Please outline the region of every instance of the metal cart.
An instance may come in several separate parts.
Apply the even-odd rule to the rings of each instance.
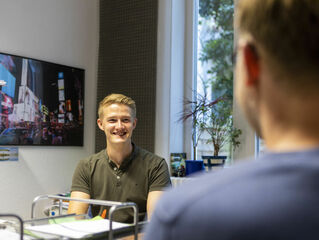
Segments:
[[[95,205],[107,206],[111,208],[108,210],[109,228],[108,232],[94,234],[86,237],[88,237],[91,239],[105,239],[107,236],[107,239],[111,240],[114,238],[114,234],[117,234],[117,236],[123,236],[133,232],[134,234],[134,239],[137,240],[138,238],[138,231],[144,226],[145,222],[138,223],[138,208],[136,204],[132,202],[120,202],[100,200],[88,199],[83,199],[73,198],[55,195],[42,195],[34,198],[31,208],[31,221],[36,221],[35,217],[35,213],[36,205],[39,201],[46,199],[51,199],[59,202],[59,210],[58,212],[60,216],[62,213],[62,207],[63,201],[77,201]],[[115,211],[125,208],[132,208],[134,213],[134,220],[132,225],[118,229],[113,229],[113,215]],[[50,217],[46,219],[53,219]],[[66,237],[62,239],[67,239]]]

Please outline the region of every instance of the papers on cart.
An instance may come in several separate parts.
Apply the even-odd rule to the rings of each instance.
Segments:
[[[25,228],[30,231],[35,233],[37,232],[56,235],[75,239],[79,239],[84,237],[93,235],[95,234],[109,231],[110,220],[106,219],[99,220],[80,220],[72,222],[68,222],[56,224],[52,224],[33,226],[29,226]],[[112,221],[112,228],[113,230],[125,227],[132,226],[132,224],[128,224],[116,222]]]
[[[21,237],[19,232],[17,231],[19,230],[18,227],[14,227],[15,225],[16,224],[12,221],[4,220],[0,219],[0,240],[21,240]],[[25,235],[24,240],[30,240],[31,238]]]
[[[6,230],[4,230],[0,229],[0,239],[11,240],[20,240],[21,238],[20,239],[20,234]]]

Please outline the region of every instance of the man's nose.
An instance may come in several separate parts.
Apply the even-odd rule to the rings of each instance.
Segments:
[[[120,120],[118,120],[116,124],[116,128],[117,126],[119,128],[123,126],[122,121]]]

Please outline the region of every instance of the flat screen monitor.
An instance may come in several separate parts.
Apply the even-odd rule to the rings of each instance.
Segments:
[[[77,68],[35,59],[3,53],[0,53],[0,145],[19,145],[72,146],[83,146],[84,110],[84,81],[85,73],[84,69]]]

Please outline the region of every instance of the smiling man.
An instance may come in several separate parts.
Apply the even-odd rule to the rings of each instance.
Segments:
[[[111,94],[106,97],[100,102],[98,112],[99,117],[97,123],[100,129],[105,132],[107,147],[100,152],[80,161],[73,176],[71,191],[71,197],[87,199],[94,199],[125,202],[134,202],[138,205],[139,211],[139,219],[143,221],[147,213],[149,218],[156,203],[165,187],[170,186],[170,180],[168,167],[164,159],[136,146],[131,140],[133,132],[137,123],[135,102],[130,98],[121,94]],[[132,222],[134,213],[130,210],[124,209],[114,213],[114,220],[121,222]],[[88,212],[88,204],[74,201],[70,203],[68,213],[82,214]],[[103,215],[108,208],[100,206],[92,206],[92,216]]]

